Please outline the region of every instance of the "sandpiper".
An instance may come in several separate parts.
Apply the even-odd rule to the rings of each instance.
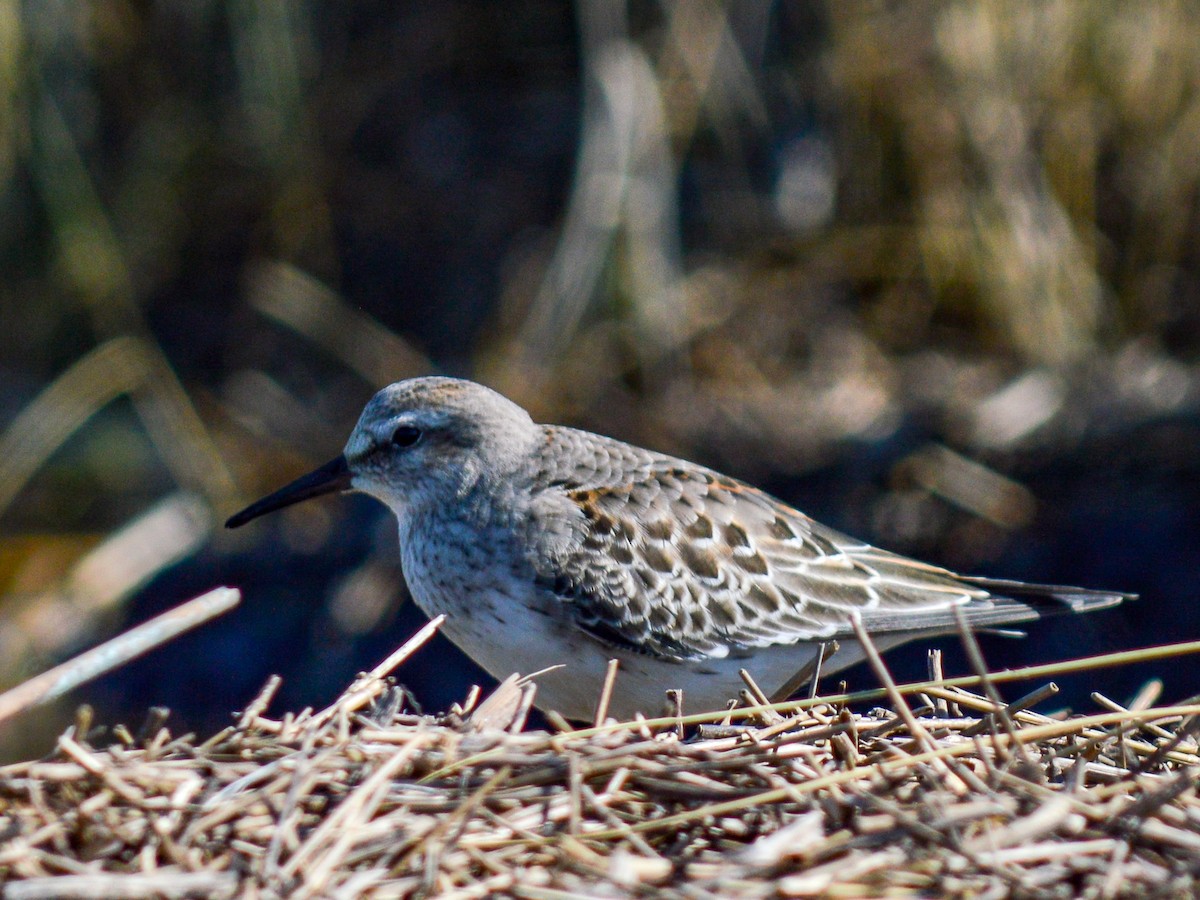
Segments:
[[[443,633],[496,678],[562,665],[539,679],[537,705],[578,720],[590,720],[610,658],[620,662],[609,711],[618,716],[660,712],[667,689],[681,689],[690,711],[720,709],[742,686],[739,670],[746,668],[766,693],[778,692],[831,639],[842,647],[823,668],[826,674],[858,662],[865,654],[853,635],[856,616],[879,649],[956,630],[956,607],[972,627],[995,627],[1034,620],[1051,611],[1087,612],[1117,605],[1132,594],[965,576],[879,549],[839,533],[748,484],[693,463],[578,429],[535,423],[523,408],[478,383],[441,376],[400,381],[379,391],[368,403],[341,456],[229,518],[230,528],[299,501],[340,490],[361,490],[388,505],[398,520],[402,568],[414,601],[427,615],[446,614]]]

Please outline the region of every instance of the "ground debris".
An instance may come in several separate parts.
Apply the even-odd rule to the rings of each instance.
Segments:
[[[273,719],[257,701],[228,730],[203,742],[158,730],[136,743],[120,728],[111,742],[67,731],[50,757],[0,768],[0,880],[5,898],[156,897],[635,896],[728,897],[932,895],[947,896],[1193,896],[1200,887],[1200,809],[1195,790],[1200,755],[1190,726],[1200,707],[1110,708],[1096,715],[1053,718],[950,685],[926,691],[939,705],[855,713],[837,698],[811,698],[782,711],[751,708],[701,716],[615,723],[574,731],[520,731],[529,703],[501,704],[520,720],[480,723],[465,706],[439,717],[408,713],[383,677],[373,687],[363,678],[331,708]]]

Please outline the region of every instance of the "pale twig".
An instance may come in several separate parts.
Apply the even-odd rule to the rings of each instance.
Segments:
[[[613,658],[608,662],[605,676],[594,719],[594,726],[601,726],[607,717],[609,706],[614,688],[619,666],[619,660]]]
[[[1051,682],[1034,691],[1003,707],[1010,716],[1015,713],[1036,705],[1057,694],[1060,690],[1055,683]],[[966,737],[971,737],[988,730],[994,725],[998,710],[986,714],[984,718],[976,725],[966,729],[961,733]]]
[[[903,695],[897,689],[896,684],[869,634],[863,625],[860,616],[856,614],[851,617],[851,624],[873,670],[883,685],[893,706],[902,719],[916,743],[923,751],[928,752],[935,748],[935,744],[928,732],[916,718]],[[960,795],[967,793],[967,787],[962,778],[955,774],[945,760],[936,759],[931,764],[946,777],[948,786]]]
[[[396,650],[371,670],[358,678],[338,701],[312,717],[319,723],[338,715],[344,715],[362,708],[372,701],[385,688],[384,677],[403,662],[430,639],[445,620],[445,615],[440,615],[431,620]]]
[[[953,611],[960,638],[969,661],[989,699],[997,706],[996,715],[1011,739],[1014,748],[1023,769],[1033,779],[1041,780],[1045,777],[1034,764],[1029,754],[1023,749],[1021,739],[1004,702],[989,673],[980,648],[963,611],[961,606],[955,606]]]
[[[282,678],[277,675],[272,675],[256,697],[245,709],[239,718],[237,727],[244,730],[252,725],[257,718],[263,714],[271,702],[282,683]]]
[[[185,632],[231,609],[240,602],[241,594],[237,589],[222,587],[213,590],[124,633],[113,639],[39,675],[0,695],[0,722],[26,709],[59,697],[78,686],[120,666]]]
[[[989,673],[990,680],[995,684],[1037,679],[1132,664],[1156,661],[1200,652],[1200,640],[1115,652]],[[852,692],[842,691],[812,699],[797,700],[770,704],[766,709],[786,714],[824,704],[843,704],[869,702],[887,698],[889,693],[884,687]],[[895,688],[903,695],[945,689],[980,685],[981,680],[977,674],[948,677],[935,683],[930,681],[899,684]],[[684,725],[705,724],[735,718],[748,718],[759,715],[765,710],[760,705],[687,715],[684,719]],[[675,727],[675,717],[643,718],[636,722],[608,723],[597,728],[583,729],[575,733],[588,736],[592,734],[646,727]]]
[[[59,900],[63,898],[76,898],[81,900],[173,900],[177,898],[204,897],[216,900],[234,896],[238,880],[236,873],[219,871],[187,872],[173,868],[147,873],[97,873],[34,878],[8,884],[4,889],[4,900]]]

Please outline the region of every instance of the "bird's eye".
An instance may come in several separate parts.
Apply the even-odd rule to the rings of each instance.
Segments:
[[[393,433],[391,441],[394,446],[405,448],[413,446],[420,440],[422,433],[419,428],[409,425],[399,425]]]

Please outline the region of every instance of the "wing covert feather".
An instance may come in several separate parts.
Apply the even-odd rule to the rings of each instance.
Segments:
[[[955,605],[1008,621],[1037,617],[1027,604],[991,597],[986,589],[966,583],[949,571],[874,548],[834,531],[751,486],[693,464],[583,432],[548,426],[545,458],[538,487],[571,523],[572,539],[536,554],[539,579],[567,603],[579,627],[611,643],[674,659],[721,657],[751,648],[851,635],[851,617],[856,614],[874,631],[916,631],[942,623]],[[1001,599],[1013,609],[997,608]]]

